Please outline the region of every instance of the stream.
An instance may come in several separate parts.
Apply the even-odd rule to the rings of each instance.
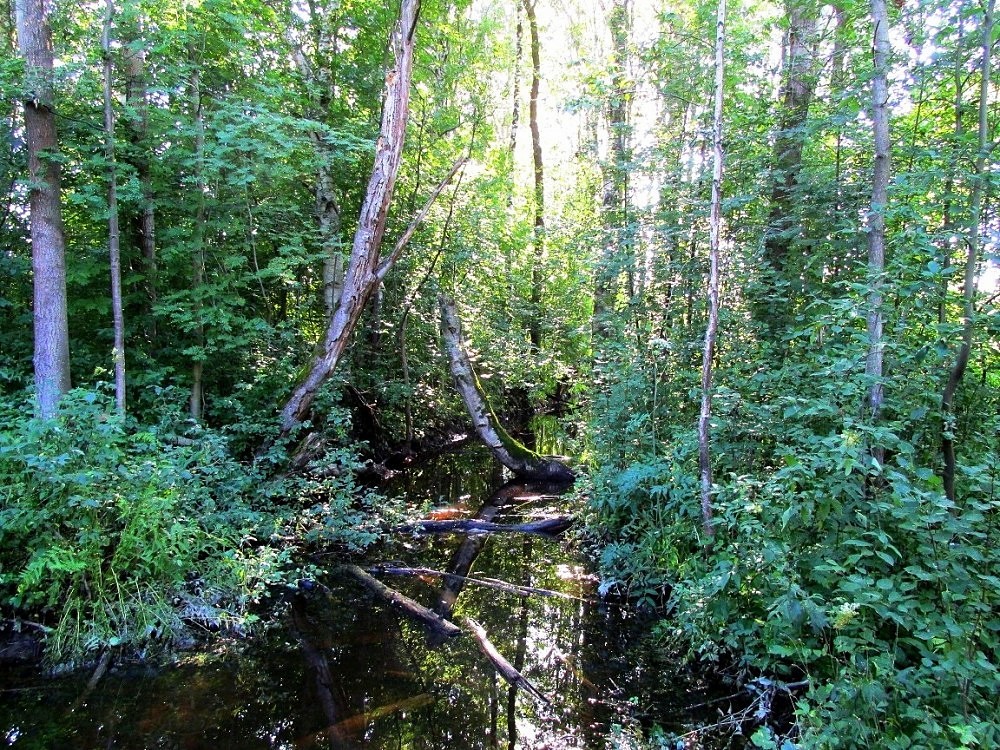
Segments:
[[[469,618],[480,625],[494,647],[538,690],[539,696],[508,686],[472,636],[436,637],[421,624],[386,606],[355,580],[332,572],[286,597],[279,624],[245,640],[221,641],[213,653],[193,653],[167,669],[124,667],[111,670],[81,703],[88,675],[45,679],[29,672],[0,687],[0,746],[19,748],[256,748],[487,749],[634,748],[654,724],[678,735],[709,720],[726,687],[680,668],[643,638],[651,624],[625,604],[601,601],[592,564],[565,539],[528,534],[404,534],[381,544],[360,564],[389,586],[461,624]],[[402,473],[385,486],[387,495],[403,495],[415,508],[427,500],[440,518],[475,518],[511,525],[567,511],[564,499],[540,486],[504,484],[504,475],[484,450],[469,445]],[[464,572],[465,578],[384,573],[378,565]],[[486,586],[487,578],[514,586]],[[675,740],[650,747],[678,747]],[[513,587],[545,590],[528,594]]]

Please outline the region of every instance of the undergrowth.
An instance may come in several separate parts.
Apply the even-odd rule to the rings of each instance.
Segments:
[[[781,370],[731,368],[720,376],[713,421],[715,539],[705,539],[700,522],[696,418],[684,380],[668,388],[655,379],[668,364],[656,350],[616,369],[595,406],[592,510],[606,540],[601,559],[605,589],[620,589],[641,602],[665,604],[666,614],[655,635],[662,647],[691,660],[720,665],[745,685],[762,677],[795,686],[795,719],[789,726],[766,714],[742,729],[758,748],[982,748],[1000,746],[1000,545],[1000,466],[996,438],[1000,431],[992,400],[977,404],[976,415],[943,425],[934,416],[938,398],[936,363],[907,359],[909,378],[897,380],[878,423],[855,416],[868,384],[859,373],[858,342],[829,342]],[[947,499],[940,476],[939,441],[942,428],[962,435],[957,500]],[[996,382],[983,376],[979,399],[994,398]],[[877,461],[870,446],[879,446],[886,459]]]
[[[300,545],[334,545],[345,552],[362,549],[377,538],[378,515],[371,512],[378,499],[357,489],[352,478],[358,462],[350,445],[336,448],[326,457],[326,479],[306,476],[267,477],[262,470],[233,459],[225,433],[182,423],[180,413],[166,408],[158,425],[142,426],[116,415],[108,398],[100,392],[77,390],[66,395],[56,420],[42,421],[28,417],[30,406],[9,400],[2,404],[5,427],[0,434],[0,610],[7,621],[45,633],[45,656],[50,665],[83,664],[108,647],[148,656],[186,641],[198,630],[244,632],[258,621],[255,606],[264,594],[301,576]]]

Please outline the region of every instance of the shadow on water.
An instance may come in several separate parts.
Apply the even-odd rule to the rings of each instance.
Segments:
[[[83,680],[23,681],[0,690],[0,744],[18,748],[360,748],[394,749],[481,748],[490,750],[631,747],[623,735],[654,722],[681,733],[686,722],[705,718],[685,714],[685,707],[705,702],[710,687],[679,673],[640,637],[649,626],[626,607],[603,603],[595,596],[596,580],[587,561],[561,540],[521,534],[405,534],[383,546],[367,564],[383,582],[455,622],[478,621],[496,650],[539,690],[541,699],[507,685],[470,634],[444,639],[386,606],[358,582],[333,570],[308,589],[290,596],[285,624],[213,658],[158,671],[117,671],[108,675],[77,711],[68,710],[83,688]],[[487,454],[474,447],[440,457],[437,466],[415,467],[386,488],[416,504],[429,501],[441,516],[515,523],[558,512],[563,500],[545,487],[507,484]],[[421,574],[387,575],[377,567],[422,568]]]

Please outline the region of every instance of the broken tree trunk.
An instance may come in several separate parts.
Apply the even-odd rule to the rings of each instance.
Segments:
[[[465,161],[460,160],[437,188],[388,255],[381,257],[381,250],[389,208],[400,164],[408,112],[414,50],[414,37],[420,4],[419,0],[404,0],[393,36],[394,67],[387,73],[380,133],[376,143],[375,161],[362,206],[339,301],[330,319],[321,353],[314,362],[307,376],[297,387],[281,411],[280,420],[280,436],[286,436],[307,417],[317,392],[336,367],[369,299],[396,262],[434,201]]]
[[[489,640],[484,629],[473,618],[465,617],[464,623],[476,640],[480,648],[504,679],[511,685],[522,689],[546,705],[551,705],[551,701],[542,694],[531,682],[504,657],[497,650]]]
[[[522,445],[503,428],[490,406],[466,352],[461,327],[454,300],[443,295],[439,299],[442,319],[442,334],[449,358],[451,371],[456,387],[463,399],[477,434],[501,463],[522,478],[566,483],[573,482],[575,474],[561,462],[541,456]]]
[[[422,622],[435,634],[451,637],[461,634],[461,629],[453,623],[443,618],[431,610],[414,601],[400,592],[390,588],[356,565],[349,564],[341,567],[341,570],[357,580],[382,601],[409,616]]]

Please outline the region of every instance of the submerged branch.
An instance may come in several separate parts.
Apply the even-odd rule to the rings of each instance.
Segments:
[[[524,690],[541,702],[547,705],[551,705],[551,701],[545,696],[518,670],[514,668],[506,658],[502,656],[489,640],[485,630],[472,618],[466,617],[463,621],[476,640],[481,650],[493,664],[495,668],[507,682],[513,686]]]
[[[431,629],[434,633],[450,637],[458,635],[462,632],[458,626],[394,589],[390,588],[356,565],[349,564],[341,567],[340,570],[356,579],[380,600],[407,615],[422,622]]]
[[[587,601],[582,597],[553,590],[519,585],[496,579],[488,578],[478,578],[421,567],[379,566],[371,568],[370,572],[390,575],[440,577],[460,580],[464,582],[495,589],[516,595],[525,597],[535,595],[568,599],[580,601]]]

